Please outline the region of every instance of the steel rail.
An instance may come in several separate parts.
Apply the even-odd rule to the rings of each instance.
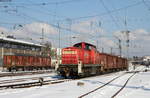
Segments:
[[[56,80],[47,80],[42,82],[38,81],[36,82],[22,83],[14,84],[8,85],[4,85],[0,86],[0,89],[13,88],[25,88],[30,87],[39,86],[51,84],[55,84],[65,82],[73,80],[71,79],[60,79]]]
[[[51,70],[49,71],[42,71],[28,72],[15,72],[17,73],[14,72],[10,73],[12,72],[8,73],[0,73],[0,77],[14,76],[28,75],[41,74],[53,72]]]
[[[115,98],[126,86],[129,81],[137,72],[134,73],[134,74],[130,76],[121,88],[122,89],[120,89],[110,98]]]
[[[88,92],[78,97],[78,98],[82,98],[90,94],[91,93],[92,93],[104,87],[112,82],[117,79],[121,77],[127,73],[125,73],[112,79],[103,85],[96,88],[95,89]]]

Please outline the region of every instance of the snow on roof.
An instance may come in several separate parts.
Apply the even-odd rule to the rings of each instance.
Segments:
[[[32,43],[33,42],[29,42],[21,40],[15,39],[5,37],[1,37],[0,35],[0,40],[8,41],[12,42],[25,44],[28,45],[32,45],[41,47],[43,45]]]

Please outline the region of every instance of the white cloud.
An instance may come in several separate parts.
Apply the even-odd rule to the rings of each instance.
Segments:
[[[131,32],[131,35],[135,37],[135,40],[142,40],[149,41],[150,39],[150,32],[147,31],[143,29],[136,29],[138,30],[133,30],[135,31]]]
[[[132,40],[150,40],[150,32],[145,31],[147,30],[141,29],[135,29],[137,30],[130,31],[129,35],[129,39]],[[126,34],[122,32],[118,31],[116,32],[114,32],[114,36],[115,36],[123,40],[126,40],[127,38]]]
[[[71,45],[70,43],[71,43],[74,44],[78,42],[84,41],[96,45],[98,41],[98,47],[100,48],[104,47],[106,51],[110,53],[110,47],[115,48],[113,49],[118,48],[118,39],[117,41],[114,37],[112,40],[113,35],[111,38],[106,36],[110,36],[109,32],[107,32],[99,26],[96,23],[96,19],[92,19],[94,20],[89,20],[80,22],[72,25],[71,27],[74,32],[70,33],[70,32],[65,30],[61,30],[61,47],[67,47]],[[51,44],[55,47],[59,47],[58,46],[59,41],[58,34],[59,36],[58,29],[48,24],[44,23],[40,23],[34,22],[36,23],[27,24],[22,27],[16,27],[16,29],[15,30],[11,30],[1,27],[0,28],[0,32],[4,32],[6,35],[11,34],[15,35],[18,38],[24,38],[24,39],[28,38],[27,41],[29,41],[29,38],[32,38],[34,42],[41,42],[42,32],[42,28],[44,29],[44,33],[45,41],[48,41],[53,43]],[[130,51],[133,52],[137,51],[136,55],[138,55],[138,53],[141,55],[140,51],[143,49],[150,49],[149,40],[150,42],[150,32],[147,31],[143,29],[138,29],[130,32]],[[126,35],[123,33],[118,32],[120,31],[116,31],[114,34],[114,36],[116,36],[122,39],[122,45],[123,51],[126,51],[126,44],[125,39],[126,41]],[[69,28],[68,26],[60,25],[60,26],[65,28]],[[114,51],[118,52],[119,51],[118,49],[114,50]],[[71,38],[71,42],[70,42],[70,38]],[[73,38],[74,37],[76,38]]]
[[[3,31],[4,34],[8,34],[9,30],[5,28],[1,27],[0,26],[0,31],[1,35]]]
[[[79,32],[85,34],[83,33],[89,34],[102,33],[100,34],[106,33],[104,31],[100,26],[97,19],[93,18],[95,19],[85,20],[87,21],[82,21],[78,23],[73,24],[71,27],[73,31]]]
[[[104,44],[104,46],[111,47],[117,47],[117,45],[114,41],[104,37],[103,39],[102,37],[100,41]]]
[[[78,33],[74,34],[74,36],[76,36],[78,40],[79,42],[79,40],[82,41],[88,42],[96,45],[97,43],[97,41],[102,43],[104,43],[98,46],[102,47],[106,46],[109,47],[110,47],[115,44],[114,43],[111,39],[110,41],[110,38],[106,38],[106,36],[107,36],[110,34],[103,29],[101,27],[98,20],[94,18],[89,20],[79,22],[71,25],[72,32],[73,31]],[[105,38],[105,42],[104,40]]]
[[[44,36],[45,40],[47,41],[51,41],[51,38],[49,37],[53,36],[58,33],[57,29],[48,24],[44,23],[30,23],[32,24],[28,24],[21,26],[23,27],[18,27],[17,29],[12,31],[13,32],[13,36],[14,35],[18,38],[22,38],[26,39],[27,37],[27,40],[30,38],[34,39],[32,40],[35,41],[39,42],[42,40],[40,39],[42,36],[42,30],[43,28]]]
[[[19,29],[12,31],[17,35],[28,33],[29,35],[30,33],[34,34],[32,33],[36,34],[41,35],[42,31],[43,28],[44,34],[48,35],[46,34],[56,34],[57,32],[57,30],[55,28],[48,24],[42,23],[30,23],[32,24],[28,24],[24,25],[21,29],[21,26]]]

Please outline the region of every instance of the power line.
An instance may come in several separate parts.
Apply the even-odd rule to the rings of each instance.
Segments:
[[[119,17],[119,13],[117,11],[116,14],[113,16],[117,19],[115,20],[119,22],[118,23],[122,24],[124,27],[124,20],[121,19],[121,17]],[[110,1],[109,4],[111,4],[113,10],[114,9],[115,11],[116,8],[112,2],[114,1]],[[126,9],[125,10],[126,12]]]
[[[29,3],[25,3],[19,2],[21,3],[17,2],[9,2],[12,4],[17,4],[27,6],[41,6],[39,5],[43,6],[50,5],[60,4],[58,5],[62,4],[73,3],[73,2],[84,1],[82,0],[64,0],[66,1],[53,2],[46,2],[32,3],[33,4]]]
[[[56,2],[55,6],[56,6],[54,14],[50,13],[50,11],[46,9],[42,6],[37,6],[39,7],[43,9],[45,9],[41,11],[45,11],[47,15],[48,14],[56,17],[63,17],[67,18],[68,17],[64,16],[60,15],[62,16],[58,15],[60,16],[56,15],[56,11],[58,4]],[[35,3],[30,0],[27,1],[30,1],[31,4],[33,4]],[[38,8],[37,12],[39,10]]]
[[[130,18],[126,19],[126,21],[135,22],[145,22],[150,21],[150,19],[140,18]],[[25,25],[27,23],[21,22],[8,22],[0,21],[0,24],[12,25],[15,24],[21,24]],[[107,21],[103,20],[105,23],[109,23],[113,21],[105,20]],[[23,17],[23,15],[21,16],[17,15],[20,17]],[[79,21],[78,23],[80,23]],[[4,12],[4,11],[3,10],[3,12]],[[21,14],[20,13],[20,15],[21,15]],[[25,17],[25,16],[24,15],[24,17]]]
[[[0,24],[5,24],[9,25],[20,24],[24,24],[26,23],[22,23],[20,22],[21,23],[17,22],[13,23],[14,22],[4,22],[0,21]]]
[[[48,15],[61,18],[68,18],[68,17],[60,15],[56,15],[56,11],[54,14],[50,13],[50,11],[46,9],[42,6],[38,6],[42,9],[37,9],[29,6],[19,5],[19,6],[14,4],[12,5],[4,5],[0,6],[0,7],[7,8],[10,6],[12,6],[16,8],[15,11],[16,9],[16,13],[17,12],[17,8],[24,8],[26,11],[27,9],[31,11],[31,10],[35,12],[35,13],[39,13],[39,12],[44,14],[47,15]],[[30,1],[31,4],[34,3]]]
[[[58,17],[63,17],[68,18],[65,16],[59,16],[61,15],[57,16],[59,15],[56,16],[55,14],[50,13],[50,11],[48,10],[44,10],[46,9],[42,10],[33,8],[34,7],[30,8],[32,7],[29,8],[28,6],[24,6],[22,5],[20,6],[16,5],[13,7],[20,8],[24,8],[26,10],[27,9],[35,11],[39,13],[39,11],[44,14],[49,15],[55,16]],[[5,5],[4,5],[0,6],[0,7],[7,8],[10,6],[6,5],[8,6]],[[43,9],[43,7],[41,7],[42,9]]]
[[[133,4],[120,8],[112,10],[111,10],[108,12],[106,12],[94,15],[84,16],[73,18],[69,18],[72,20],[77,20],[90,18],[95,17],[102,16],[112,13],[123,10],[133,7],[139,5],[143,3],[143,1],[139,1],[141,2],[137,2]],[[66,19],[62,19],[64,20],[58,20],[61,21],[66,21]],[[15,5],[17,7],[21,7],[23,6],[19,6]],[[2,4],[1,7],[5,7],[5,5],[3,6]],[[49,13],[48,13],[46,14],[53,15]],[[61,17],[65,17],[66,16],[59,16]],[[58,15],[55,17],[59,17]],[[73,0],[71,0],[71,1],[72,1]],[[80,1],[81,0],[79,0],[79,1]],[[56,4],[56,3],[55,2],[55,4]],[[68,18],[68,17],[67,16],[67,18]]]
[[[22,15],[20,16],[27,17],[31,19],[36,20],[36,21],[43,22],[44,22],[36,18],[31,16],[28,16],[28,15],[22,13]],[[119,10],[122,10],[122,8],[119,9],[116,9],[109,12],[119,11]],[[56,25],[50,24],[53,25],[53,27],[59,28]],[[60,29],[69,30],[67,28],[63,28],[63,27]],[[74,33],[77,33],[76,31],[73,31]],[[136,3],[136,5],[141,3]],[[131,5],[127,7],[131,7]],[[110,14],[107,12],[107,14]],[[81,33],[81,32],[78,32],[78,33]],[[94,37],[93,35],[92,37]],[[71,19],[71,20],[73,20]],[[135,5],[135,4],[134,4]],[[133,6],[133,5],[132,5]],[[92,34],[91,34],[92,35]]]
[[[99,1],[103,6],[109,15],[112,19],[116,26],[119,27],[118,23],[116,21],[108,8],[104,3],[103,0],[99,0]]]
[[[145,0],[142,0],[144,5],[149,9],[147,10],[150,10],[150,6],[147,4]]]
[[[28,10],[33,10],[35,13],[35,10],[37,14],[38,13],[40,12],[40,15],[42,13],[46,15],[49,15],[57,17],[63,17],[68,18],[65,16],[59,16],[45,11],[39,9],[29,8],[25,6],[22,6],[22,8],[26,9],[24,10],[30,9]]]
[[[140,2],[137,2],[133,4],[120,8],[112,10],[111,10],[108,12],[106,12],[94,15],[83,16],[74,18],[70,18],[71,20],[75,20],[86,19],[96,17],[102,16],[112,13],[123,10],[133,7],[139,5],[143,3],[143,1],[138,1]],[[65,20],[61,20],[59,21],[63,21]]]
[[[28,15],[24,13],[19,12],[21,13],[16,15],[19,17],[25,17],[39,22],[45,23],[47,23],[43,21],[34,17]],[[49,25],[51,25],[53,27],[58,28],[62,30],[65,30],[70,32],[70,28],[66,28],[62,27],[59,26],[59,28],[57,25],[49,23]],[[79,32],[71,30],[72,34],[73,33],[81,34],[81,32]],[[89,37],[96,37],[92,35],[92,34],[88,34],[91,36]]]

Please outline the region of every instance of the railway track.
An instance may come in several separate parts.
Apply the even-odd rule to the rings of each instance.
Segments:
[[[80,80],[78,79],[59,79],[51,80],[53,79],[49,80],[43,80],[42,82],[38,79],[46,77],[50,77],[48,74],[48,76],[36,77],[28,78],[14,79],[8,80],[4,80],[0,81],[0,89],[15,88],[24,88],[38,86],[52,84],[60,83],[74,80]],[[79,98],[81,98],[95,91],[100,89],[109,84],[120,77],[128,73],[123,73],[123,74],[119,76],[114,78],[108,82],[101,86],[89,92],[78,97]],[[33,80],[30,82],[26,82],[27,81],[29,80]],[[24,82],[26,83],[22,83],[20,82]],[[108,75],[110,74],[105,74]],[[85,77],[88,78],[90,77]],[[83,79],[85,79],[84,77]]]
[[[130,76],[121,88],[110,98],[115,98],[126,86],[129,81],[136,73],[136,71],[134,74]]]
[[[106,83],[101,86],[98,87],[80,96],[77,98],[82,98],[100,89],[106,86],[117,79],[125,75],[125,74],[129,74],[127,73],[125,73],[112,79]],[[123,89],[127,84],[130,79],[137,73],[140,71],[135,71],[137,72],[130,72],[134,74],[130,76],[127,80],[123,86],[124,87],[120,87],[122,88],[118,90],[111,98],[115,98]]]
[[[41,85],[41,83],[39,81],[40,78],[50,77],[49,74],[48,76],[44,76],[40,77],[36,76],[38,77],[26,78],[17,79],[5,80],[1,80],[0,83],[0,89],[4,89],[7,88],[5,89],[10,88],[24,88],[28,87],[37,86]],[[57,79],[53,80],[47,80],[42,82],[42,86],[43,85],[54,84],[68,81],[76,80],[80,80],[78,79]],[[18,83],[21,82],[25,82],[29,80],[35,80],[36,82],[22,83]],[[110,75],[113,73],[108,73],[110,74],[105,74],[106,77],[106,75]],[[89,77],[84,77],[86,78],[82,78],[82,79],[91,78]],[[93,76],[96,77],[100,77],[98,76]],[[105,75],[100,75],[103,76]]]
[[[64,82],[70,81],[73,79],[56,79],[54,80],[48,80],[42,81],[38,80],[34,82],[20,83],[12,84],[4,85],[0,85],[0,90],[10,88],[26,88],[30,87],[39,86],[51,84],[61,83]],[[22,81],[24,80],[19,80]]]
[[[14,76],[17,76],[28,75],[41,74],[54,72],[51,70],[47,70],[49,71],[38,71],[24,72],[14,72],[4,73],[0,73],[0,77]]]
[[[38,76],[37,77],[27,78],[14,79],[8,80],[1,80],[0,82],[0,86],[1,84],[12,83],[17,82],[21,82],[29,80],[37,80],[41,77]],[[49,77],[51,76],[48,75],[46,76],[42,76],[42,78]]]

